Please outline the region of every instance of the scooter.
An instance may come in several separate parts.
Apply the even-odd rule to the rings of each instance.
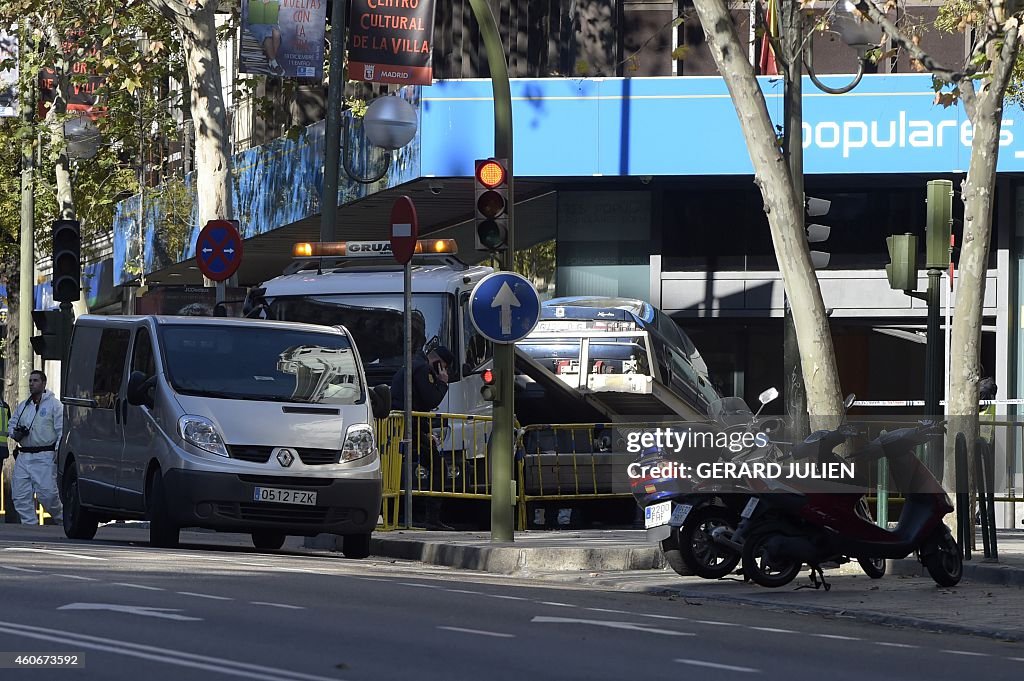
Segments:
[[[903,558],[915,552],[934,580],[941,586],[955,586],[962,578],[962,557],[954,538],[941,519],[954,509],[945,490],[915,454],[914,448],[944,433],[944,425],[931,421],[922,421],[916,427],[904,428],[882,434],[863,449],[847,457],[857,465],[871,465],[882,457],[886,457],[896,489],[902,492],[906,501],[895,530],[888,530],[877,526],[858,511],[858,495],[796,488],[777,481],[770,483],[773,487],[752,498],[740,516],[751,519],[750,529],[742,541],[742,562],[745,575],[761,586],[779,587],[792,582],[805,562],[812,567],[812,582],[818,587],[817,574],[828,589],[820,564],[839,554],[877,560]]]
[[[686,476],[632,478],[632,491],[638,503],[644,510],[648,541],[660,541],[668,565],[680,575],[695,575],[709,579],[718,579],[731,573],[740,561],[740,551],[712,540],[712,533],[722,529],[732,531],[740,521],[739,513],[751,493],[747,487]],[[727,434],[738,432],[769,435],[782,428],[782,420],[776,417],[760,418],[761,410],[780,395],[777,389],[770,388],[759,395],[760,408],[754,414],[740,397],[728,397],[715,401],[709,407],[709,413],[719,431]],[[716,452],[717,458],[736,462],[777,461],[782,455],[781,451],[765,437],[766,445],[749,447],[737,452]],[[674,458],[660,449],[652,448],[639,459],[640,468],[652,469]],[[692,465],[696,454],[691,451],[681,457]]]
[[[835,448],[849,439],[861,434],[857,427],[845,423],[833,430],[816,431],[792,448],[788,457],[791,462],[812,462],[820,466],[846,463],[834,453]],[[730,548],[742,556],[744,540],[765,517],[765,513],[753,518],[753,511],[762,499],[762,495],[768,495],[769,504],[776,500],[770,495],[779,492],[778,486],[766,481],[754,479],[748,485],[753,495],[740,514],[741,519],[735,530],[727,527],[715,528],[710,535],[713,542]],[[872,558],[862,557],[857,560],[865,574],[873,579],[880,579],[886,574],[886,563],[884,558]],[[840,494],[843,499],[855,500],[854,510],[860,518],[869,523],[874,523],[865,495],[860,492]],[[850,557],[842,554],[835,554],[822,561],[820,567],[837,567],[851,561]],[[806,491],[798,483],[791,483],[784,492],[800,494]],[[855,400],[855,395],[849,394],[843,403],[847,410]],[[828,591],[827,582],[822,581]]]

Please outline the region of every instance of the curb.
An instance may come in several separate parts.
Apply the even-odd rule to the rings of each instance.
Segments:
[[[371,554],[383,557],[416,561],[427,564],[510,575],[530,571],[620,571],[661,569],[665,564],[664,557],[659,547],[602,547],[598,548],[564,547],[481,546],[456,544],[440,541],[376,538],[371,539]]]
[[[1024,587],[1024,569],[996,563],[987,563],[975,561],[969,561],[963,563],[963,578],[973,582],[986,584]],[[910,559],[888,561],[888,567],[891,574],[924,577],[929,577],[926,568],[915,560]]]
[[[819,615],[827,617],[840,618],[887,626],[910,628],[942,633],[964,634],[1013,642],[1024,641],[1024,630],[1012,630],[937,621],[931,619],[866,610],[847,609],[835,606],[791,604],[744,595],[740,596],[691,590],[683,586],[676,587],[669,584],[640,584],[566,574],[562,575],[548,574],[544,575],[534,574],[533,579],[550,583],[583,582],[612,590],[656,596],[673,596],[696,602],[704,601],[751,606],[782,612]]]

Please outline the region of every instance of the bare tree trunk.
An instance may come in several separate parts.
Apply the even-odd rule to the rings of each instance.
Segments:
[[[956,358],[950,369],[950,392],[947,411],[950,421],[945,455],[944,480],[947,489],[952,491],[972,489],[972,480],[957,480],[955,473],[955,434],[963,431],[967,440],[969,461],[973,462],[978,431],[980,362],[983,308],[991,238],[993,208],[1000,133],[1006,89],[1020,49],[1018,19],[1011,19],[1006,25],[1005,37],[997,54],[993,56],[993,75],[976,94],[972,81],[965,81],[961,86],[962,97],[974,130],[970,165],[962,190],[965,213],[959,268],[956,306],[953,317],[951,335],[952,357]]]
[[[810,258],[803,222],[803,196],[798,196],[777,142],[775,131],[745,48],[737,38],[731,16],[723,0],[694,0],[716,64],[727,85],[742,128],[755,173],[755,182],[761,190],[770,227],[776,256],[791,306],[806,387],[808,408],[812,429],[834,427],[843,413],[841,390],[830,331],[821,292]]]
[[[184,3],[179,0],[149,0],[149,3],[177,27],[182,39],[191,94],[191,114],[195,129],[196,143],[197,195],[200,225],[212,219],[233,219],[230,144],[222,87],[216,31],[215,13],[218,3],[214,2],[198,6]]]

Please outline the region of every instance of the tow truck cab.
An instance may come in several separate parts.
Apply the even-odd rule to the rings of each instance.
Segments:
[[[334,326],[344,325],[353,337],[361,355],[369,385],[389,384],[404,364],[404,268],[395,262],[388,242],[351,241],[340,243],[296,244],[293,253],[295,260],[285,273],[250,291],[245,308],[245,315]],[[480,398],[481,378],[477,373],[493,356],[493,346],[474,329],[468,313],[469,296],[478,281],[494,270],[489,267],[467,265],[455,257],[457,249],[453,240],[439,239],[419,241],[412,263],[412,296],[414,351],[428,352],[438,346],[448,347],[457,358],[458,366],[449,368],[449,392],[437,412],[489,416],[491,404]]]

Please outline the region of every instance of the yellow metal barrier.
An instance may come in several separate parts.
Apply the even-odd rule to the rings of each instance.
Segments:
[[[381,460],[382,486],[383,490],[381,516],[383,520],[377,530],[390,531],[398,526],[398,507],[401,493],[402,460],[400,447],[403,431],[401,414],[392,414],[385,418],[376,420],[376,438]]]
[[[412,495],[467,499],[490,499],[487,443],[491,427],[492,417],[428,412],[412,412],[411,452],[413,463]],[[404,413],[395,411],[386,418],[376,420],[376,436],[381,459],[383,487],[382,521],[377,530],[386,531],[396,529],[399,522],[399,504],[405,489],[403,484],[404,464],[400,445],[404,437]]]
[[[0,516],[3,520],[1,522],[6,522],[6,515],[8,512],[5,503],[6,498],[2,491],[5,489],[5,479],[2,467],[0,467]],[[38,524],[43,525],[46,519],[51,518],[50,514],[45,510],[41,504],[37,504],[36,514],[38,518]],[[15,512],[13,509],[9,512]]]
[[[539,424],[527,426],[518,431],[518,527],[522,530],[527,528],[527,506],[528,502],[616,499],[632,498],[626,476],[627,467],[638,455],[626,451],[630,433],[680,425],[671,423],[608,423],[604,424]]]

